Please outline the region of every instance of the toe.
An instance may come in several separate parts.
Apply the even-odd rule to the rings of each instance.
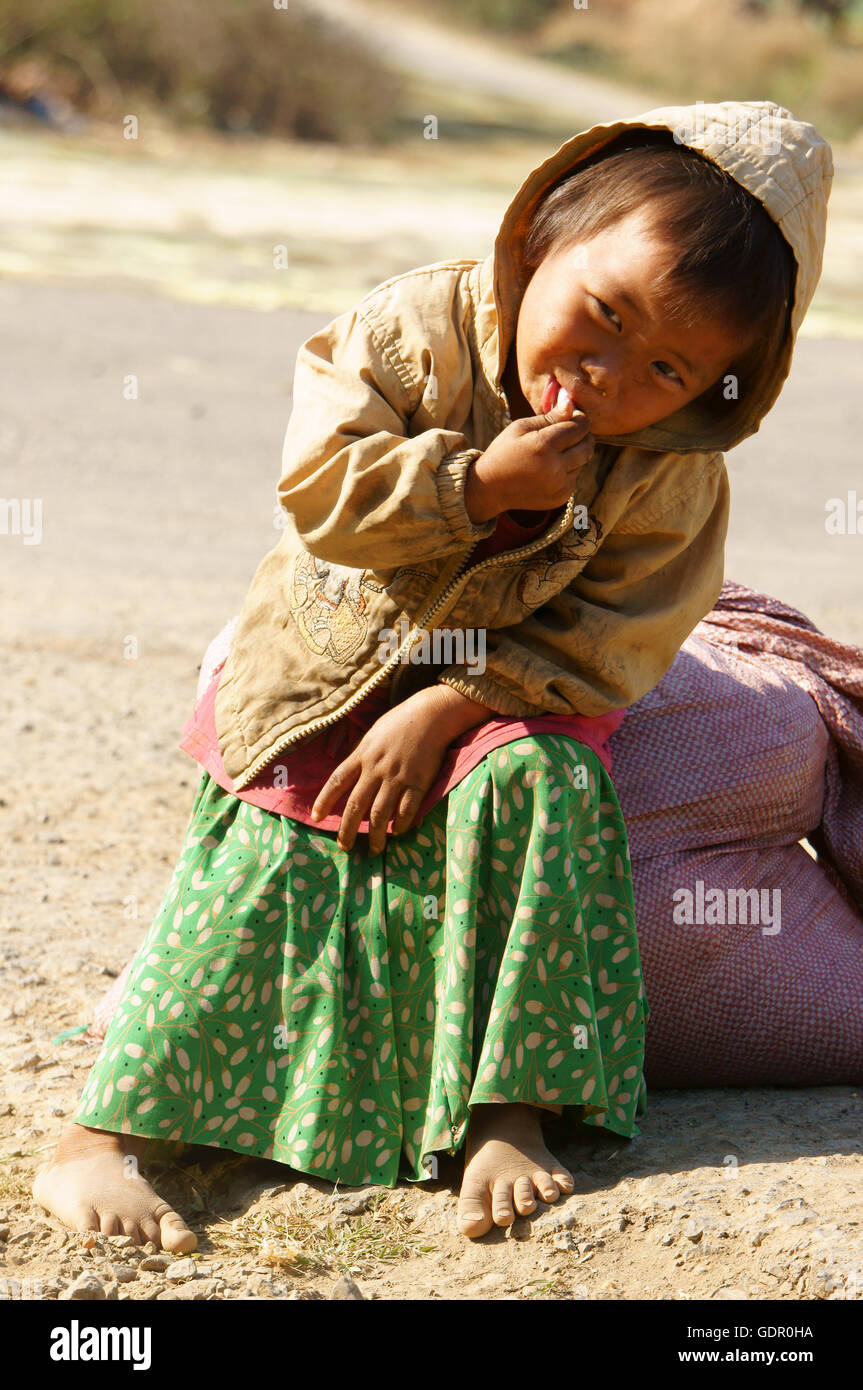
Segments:
[[[197,1238],[177,1213],[170,1210],[159,1217],[161,1244],[167,1252],[179,1254],[188,1254],[197,1247]]]
[[[533,1175],[532,1180],[537,1191],[544,1202],[549,1203],[555,1202],[561,1194],[558,1186],[549,1173],[538,1169]]]
[[[531,1181],[527,1176],[521,1176],[516,1180],[513,1190],[513,1200],[516,1211],[521,1215],[528,1215],[537,1205]]]
[[[85,1206],[78,1206],[74,1211],[71,1224],[76,1231],[100,1231],[100,1217],[93,1207]]]
[[[466,1175],[459,1198],[457,1217],[458,1228],[461,1233],[471,1238],[476,1238],[488,1232],[493,1225],[488,1190],[479,1182]]]
[[[505,1227],[511,1225],[515,1218],[512,1196],[512,1180],[499,1180],[494,1186],[492,1198],[492,1213],[495,1224]]]
[[[551,1176],[554,1181],[562,1192],[568,1195],[572,1193],[574,1189],[574,1179],[571,1173],[559,1166],[557,1166],[551,1170]]]
[[[100,1230],[103,1235],[113,1236],[125,1234],[119,1218],[115,1213],[109,1211],[102,1214],[100,1225]]]
[[[137,1224],[140,1232],[136,1235],[131,1232],[136,1242],[143,1245],[150,1241],[158,1248],[160,1248],[162,1239],[159,1222],[153,1217],[148,1215],[141,1218]]]

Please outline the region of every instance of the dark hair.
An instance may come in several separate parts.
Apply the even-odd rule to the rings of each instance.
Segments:
[[[727,369],[736,376],[747,399],[756,398],[772,374],[788,330],[797,271],[791,248],[762,204],[730,174],[688,146],[674,143],[671,133],[643,130],[621,136],[558,181],[535,208],[524,245],[523,262],[532,271],[549,252],[591,237],[650,201],[654,208],[657,228],[677,250],[677,261],[655,285],[668,317],[689,327],[704,317],[719,318],[739,335],[746,348]],[[707,404],[716,384],[701,395]]]

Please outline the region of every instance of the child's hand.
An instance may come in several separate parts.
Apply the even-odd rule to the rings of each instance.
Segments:
[[[594,452],[595,442],[586,416],[568,399],[563,407],[556,407],[545,414],[516,420],[506,427],[469,469],[465,487],[465,505],[472,522],[481,523],[510,509],[539,511],[557,508],[567,502],[573,491],[577,474]]]
[[[351,792],[343,810],[337,840],[339,848],[352,849],[360,821],[369,817],[369,851],[377,854],[385,847],[387,827],[394,815],[393,834],[407,831],[428,790],[436,778],[448,747],[456,731],[434,689],[419,691],[378,718],[353,751],[330,776],[315,801],[311,814],[317,819],[325,817],[347,792]],[[474,705],[478,719],[485,707]]]

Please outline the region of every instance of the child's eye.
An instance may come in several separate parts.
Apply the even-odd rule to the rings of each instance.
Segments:
[[[652,364],[661,370],[661,374],[667,379],[683,384],[682,379],[676,371],[667,363],[663,361],[657,361]]]
[[[600,307],[605,317],[609,319],[619,331],[622,329],[622,322],[618,314],[607,304],[596,296],[593,296],[594,300]]]

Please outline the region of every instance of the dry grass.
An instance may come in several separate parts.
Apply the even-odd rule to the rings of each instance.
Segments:
[[[775,0],[768,12],[755,17],[740,2],[718,5],[712,0],[666,0],[660,8],[652,0],[599,0],[585,11],[562,10],[537,31],[536,48],[544,56],[656,89],[662,101],[711,101],[739,98],[775,100],[822,126],[828,138],[849,139],[863,126],[863,15],[854,15],[843,37],[832,35],[828,27],[802,14],[794,0]]]
[[[213,1244],[226,1253],[249,1257],[275,1268],[311,1273],[335,1272],[339,1274],[362,1275],[372,1271],[382,1264],[389,1264],[436,1249],[418,1233],[411,1231],[408,1223],[389,1195],[384,1195],[360,1217],[331,1221],[293,1202],[284,1211],[258,1210],[208,1231]]]
[[[0,1168],[0,1199],[13,1200],[30,1195],[31,1183],[25,1175],[15,1171],[5,1172]]]

